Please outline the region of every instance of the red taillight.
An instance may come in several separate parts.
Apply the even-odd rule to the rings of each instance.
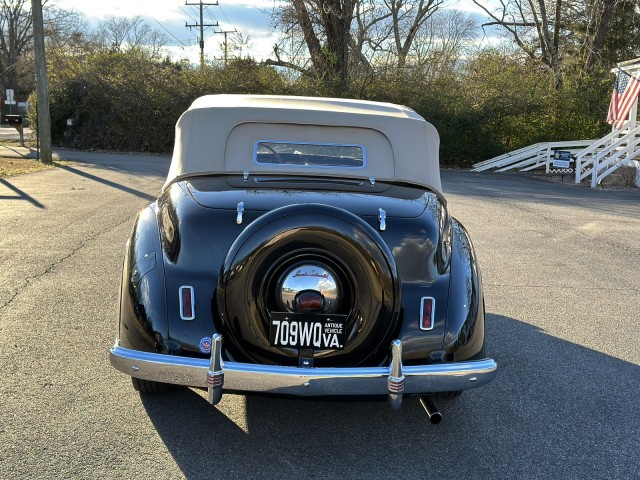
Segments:
[[[435,299],[431,297],[422,297],[421,302],[420,325],[421,330],[429,330],[433,329],[434,323]]]
[[[192,320],[195,318],[194,303],[194,291],[193,287],[189,286],[183,286],[179,288],[180,308],[180,315],[182,320]]]

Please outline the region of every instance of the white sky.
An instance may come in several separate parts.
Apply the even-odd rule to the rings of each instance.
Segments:
[[[187,29],[185,23],[194,24],[199,21],[199,8],[192,6],[186,6],[184,0],[53,0],[52,3],[60,7],[82,13],[93,27],[99,22],[113,16],[133,17],[139,15],[152,27],[164,33],[168,39],[167,48],[176,59],[186,58],[195,63],[199,60],[199,51],[197,44],[198,29]],[[272,53],[272,49],[277,40],[277,33],[270,28],[270,13],[279,0],[219,0],[219,6],[208,6],[204,11],[204,23],[220,23],[216,31],[237,29],[245,37],[249,36],[251,48],[250,55],[259,60],[269,57]],[[205,55],[209,58],[220,58],[222,54],[220,45],[224,39],[223,35],[213,33],[214,29],[210,28],[205,31]],[[470,0],[452,0],[448,5],[474,14],[482,11]],[[215,0],[204,0],[209,3],[215,3]],[[192,4],[199,0],[187,0]]]

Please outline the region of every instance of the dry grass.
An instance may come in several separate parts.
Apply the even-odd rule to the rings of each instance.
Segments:
[[[55,162],[50,165],[46,165],[33,159],[5,157],[0,156],[0,178],[2,178],[45,170],[53,168],[64,163],[65,162]]]
[[[57,166],[70,164],[69,162],[59,161],[54,161],[51,165],[46,165],[32,158],[27,158],[25,155],[35,156],[36,142],[25,134],[25,139],[24,146],[21,147],[18,140],[3,138],[0,142],[0,178],[8,177],[41,171],[51,169]],[[30,150],[24,150],[25,147]]]

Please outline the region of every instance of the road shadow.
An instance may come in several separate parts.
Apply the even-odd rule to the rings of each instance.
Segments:
[[[2,151],[2,156],[11,158],[28,159],[35,159],[39,156],[36,150],[29,147],[19,146],[15,146],[8,144],[0,142],[0,148]]]
[[[513,200],[522,201],[530,201],[552,206],[578,207],[600,212],[607,213],[614,207],[617,214],[637,218],[640,214],[640,189],[626,190],[611,190],[593,189],[573,184],[560,184],[551,182],[531,176],[505,173],[479,173],[464,171],[442,170],[442,177],[443,189],[446,195],[451,194],[474,198],[479,198],[491,201]]]
[[[59,165],[58,168],[82,177],[125,192],[150,202],[155,201],[157,197],[148,194],[139,190],[134,189],[121,184],[78,169],[67,165]]]
[[[4,186],[15,193],[17,195],[0,195],[0,200],[22,200],[26,201],[30,203],[34,206],[40,209],[45,209],[45,206],[38,201],[34,198],[22,190],[18,188],[6,180],[7,179],[0,178],[0,185]]]
[[[640,367],[549,335],[534,326],[501,315],[488,315],[488,354],[499,362],[499,374],[494,382],[482,388],[466,392],[456,400],[437,402],[445,418],[439,426],[431,426],[415,399],[406,399],[401,413],[390,412],[385,403],[307,401],[277,398],[246,397],[243,412],[237,397],[226,395],[218,408],[210,407],[202,395],[184,388],[165,396],[142,396],[142,402],[157,431],[186,478],[383,478],[637,478],[637,453],[640,449],[640,407],[637,397],[640,386]]]
[[[167,175],[170,163],[170,157],[158,155],[130,154],[90,152],[56,149],[55,153],[62,159],[79,163],[84,167],[96,167],[107,170],[135,175],[153,176],[154,177],[163,178]]]

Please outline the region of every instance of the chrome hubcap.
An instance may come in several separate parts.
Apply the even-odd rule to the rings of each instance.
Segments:
[[[318,313],[334,313],[338,307],[341,297],[341,291],[337,276],[333,271],[326,266],[318,263],[304,263],[295,266],[285,272],[278,285],[277,294],[282,307],[291,312],[297,312],[314,311]]]

